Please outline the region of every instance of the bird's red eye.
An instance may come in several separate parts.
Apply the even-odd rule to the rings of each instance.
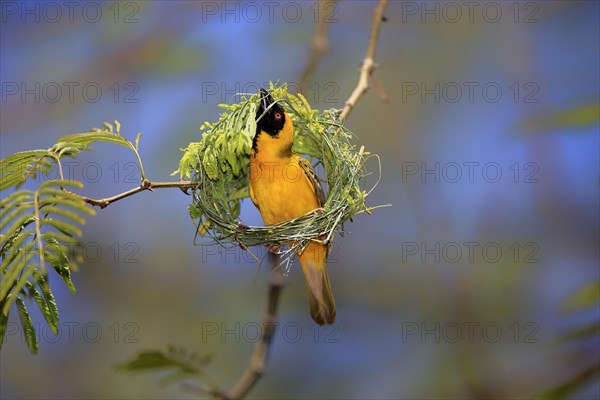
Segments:
[[[282,118],[282,114],[278,112],[274,114],[274,118],[277,120],[281,120]]]

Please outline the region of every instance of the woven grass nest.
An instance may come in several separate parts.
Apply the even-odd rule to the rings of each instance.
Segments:
[[[190,215],[197,225],[197,235],[209,235],[216,243],[225,248],[238,246],[251,252],[249,248],[255,246],[267,246],[286,256],[288,261],[294,253],[304,248],[310,241],[331,242],[336,231],[343,233],[343,224],[357,214],[368,213],[376,207],[366,207],[365,200],[374,187],[367,191],[360,187],[368,173],[364,165],[368,159],[375,158],[381,173],[379,157],[369,153],[353,144],[354,135],[339,122],[340,109],[332,109],[321,112],[312,109],[303,96],[289,93],[285,85],[277,87],[271,86],[270,94],[285,110],[290,116],[294,125],[294,138],[293,151],[309,158],[316,170],[320,163],[324,168],[327,176],[326,180],[321,179],[327,194],[327,200],[322,209],[282,223],[266,226],[247,226],[240,219],[241,201],[248,196],[249,160],[253,138],[256,132],[256,110],[261,99],[259,95],[242,96],[239,103],[230,105],[224,104],[218,105],[225,110],[216,123],[205,122],[200,129],[203,133],[201,141],[188,144],[177,171],[181,179],[189,179],[198,186],[192,194],[193,201],[189,208]]]

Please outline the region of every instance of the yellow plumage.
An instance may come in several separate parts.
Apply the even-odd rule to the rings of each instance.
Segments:
[[[257,130],[250,159],[250,175],[249,192],[252,200],[259,210],[265,224],[269,225],[293,219],[321,207],[325,200],[320,184],[309,162],[291,151],[294,137],[292,120],[283,110],[266,92],[262,92],[264,97],[257,113]],[[334,323],[336,314],[335,305],[326,268],[327,246],[312,241],[298,257],[308,286],[309,304],[312,317],[320,325]]]

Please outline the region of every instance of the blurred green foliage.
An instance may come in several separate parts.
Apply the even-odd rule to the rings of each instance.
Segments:
[[[95,128],[88,132],[63,136],[50,149],[19,152],[0,160],[0,192],[14,189],[13,193],[3,195],[0,204],[0,257],[2,261],[0,265],[0,348],[3,343],[11,307],[15,302],[29,351],[35,354],[38,350],[37,336],[24,299],[33,299],[54,334],[58,334],[59,324],[58,308],[49,284],[49,276],[46,268],[48,263],[74,295],[75,289],[69,273],[77,268],[76,249],[82,247],[78,239],[83,234],[79,226],[85,223],[83,215],[94,215],[95,211],[87,205],[83,198],[68,189],[83,189],[83,183],[64,179],[62,162],[65,157],[75,158],[84,150],[92,150],[90,145],[96,142],[105,142],[123,146],[132,150],[138,158],[143,179],[144,174],[138,151],[140,133],[136,136],[135,145],[120,135],[120,123],[116,120],[114,124],[104,123],[104,129]],[[20,189],[28,180],[39,185],[35,191]],[[60,179],[47,179],[56,168],[59,172]]]

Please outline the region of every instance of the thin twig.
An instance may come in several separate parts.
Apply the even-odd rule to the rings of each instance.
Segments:
[[[388,0],[380,0],[373,14],[372,27],[366,57],[363,62],[360,72],[358,84],[346,102],[340,117],[343,122],[355,106],[360,97],[369,89],[369,78],[378,66],[375,62],[375,59],[379,35],[384,17],[384,13],[388,2]]]
[[[329,45],[328,32],[329,24],[326,17],[321,16],[316,23],[312,41],[312,46],[311,53],[300,75],[298,82],[298,87],[302,94],[309,79],[314,73],[315,70],[321,59],[329,49]],[[328,4],[334,5],[336,1],[325,1],[321,0],[316,6],[320,9],[325,9]]]
[[[41,220],[39,212],[39,192],[36,191],[34,195],[34,206],[35,228],[35,232],[38,249],[39,257],[39,261],[41,268],[42,273],[45,274],[44,246],[43,246],[41,234]]]
[[[180,188],[183,192],[187,193],[187,190],[196,188],[198,185],[189,181],[171,182],[152,182],[146,179],[144,179],[139,187],[131,189],[127,191],[111,197],[102,199],[94,199],[74,193],[73,193],[81,198],[87,203],[93,206],[104,208],[117,201],[146,190],[154,191],[152,189],[165,188]]]
[[[277,310],[281,292],[284,285],[284,277],[281,269],[279,266],[279,255],[270,253],[271,274],[271,278],[269,286],[267,303],[265,312],[262,318],[262,330],[261,337],[255,346],[252,356],[246,369],[239,380],[229,391],[222,393],[222,397],[228,400],[241,399],[247,394],[262,375],[265,365],[267,355],[275,333],[277,317]]]

